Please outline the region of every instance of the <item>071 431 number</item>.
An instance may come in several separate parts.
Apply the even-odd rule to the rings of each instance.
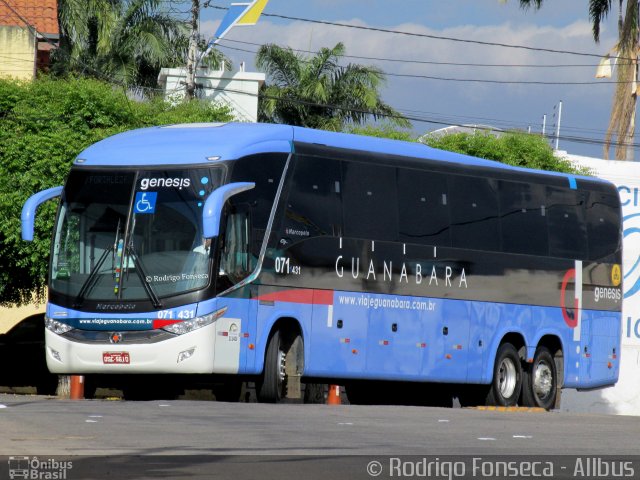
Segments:
[[[291,265],[289,257],[275,257],[275,272],[279,274],[283,274],[288,275],[286,274],[301,275],[301,266],[295,265]]]

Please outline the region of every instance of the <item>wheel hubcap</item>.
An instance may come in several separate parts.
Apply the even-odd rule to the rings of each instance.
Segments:
[[[281,349],[278,353],[279,360],[278,365],[278,377],[279,383],[285,382],[284,381],[286,377],[286,354]]]
[[[505,398],[510,398],[514,394],[517,382],[517,373],[516,367],[510,359],[504,359],[499,366],[498,376],[500,393]]]
[[[549,365],[545,362],[541,362],[535,370],[534,375],[534,381],[533,388],[534,392],[538,398],[546,398],[551,392],[553,385],[553,379],[552,370]]]

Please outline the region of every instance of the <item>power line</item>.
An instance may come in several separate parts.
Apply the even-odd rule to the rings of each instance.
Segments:
[[[450,66],[493,68],[568,68],[583,67],[594,68],[598,66],[596,63],[584,64],[515,64],[493,63],[471,63],[447,62],[423,60],[376,57],[343,54],[338,56],[344,58],[406,64]],[[246,41],[234,40],[227,38],[223,38],[218,45],[229,42],[260,47],[262,44]],[[319,52],[288,47],[294,52],[310,54],[316,54]],[[236,50],[253,53],[253,51],[240,49],[236,47]],[[623,64],[633,64],[633,62],[626,62]],[[620,65],[622,64],[619,60],[616,64]],[[226,48],[235,48],[230,46],[226,46]]]
[[[469,44],[507,48],[550,53],[571,55],[601,59],[603,55],[590,53],[565,50],[536,47],[532,47],[524,45],[512,44],[474,40],[420,33],[388,29],[377,27],[363,26],[343,23],[289,16],[278,14],[270,14],[262,12],[262,16],[326,25],[369,31],[394,34],[420,38],[425,38]],[[206,7],[221,10],[229,10],[225,7],[217,6],[207,4]],[[625,59],[631,61],[634,59]]]
[[[417,74],[405,74],[382,71],[383,74],[390,77],[405,78],[423,79],[454,82],[473,83],[501,84],[524,85],[597,85],[630,84],[634,81],[620,81],[616,80],[606,81],[586,81],[582,82],[556,81],[515,80],[474,79],[468,78],[443,77]],[[258,52],[250,50],[218,44],[219,47],[225,48],[230,50],[239,51],[256,54]],[[305,60],[300,60],[306,63],[310,63]]]

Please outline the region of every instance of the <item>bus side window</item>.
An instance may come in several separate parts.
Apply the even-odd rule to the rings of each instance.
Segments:
[[[553,187],[547,187],[548,230],[549,234],[549,255],[556,257],[563,257],[577,259],[587,259],[587,235],[584,214],[584,193],[578,191],[561,189]]]
[[[500,251],[498,199],[497,194],[497,181],[489,178],[475,177],[456,175],[451,175],[449,179],[449,189],[451,200],[452,247],[492,251]]]
[[[340,236],[342,229],[341,204],[341,187],[340,162],[335,160],[308,156],[298,156],[285,208],[283,223],[280,236],[287,244],[306,239],[321,236]]]
[[[499,195],[502,243],[502,250],[506,253],[512,253],[534,255],[548,255],[548,244],[547,225],[545,207],[545,186],[536,184],[528,184],[520,182],[499,181]]]
[[[366,163],[343,161],[343,175],[344,181],[343,204],[345,237],[351,237],[370,240],[391,241],[397,241],[398,233],[398,206],[396,175],[396,168]]]
[[[254,266],[251,258],[249,233],[250,229],[249,212],[240,212],[230,213],[227,217],[223,247],[221,252],[220,261],[220,275],[226,275],[233,284],[237,283],[251,273]]]
[[[258,154],[240,158],[234,162],[231,175],[230,182],[254,182],[256,187],[233,197],[233,204],[237,206],[244,205],[251,216],[251,230],[249,238],[250,246],[249,252],[255,257],[259,257],[276,194],[282,175],[287,156],[283,154]]]
[[[451,246],[450,221],[448,201],[447,179],[444,174],[407,169],[398,169],[398,190],[399,240],[403,242],[426,245]]]
[[[604,193],[596,192],[589,192],[587,206],[587,227],[589,251],[589,259],[597,261],[609,261],[614,262],[615,258],[614,254],[621,248],[619,241],[620,237],[618,229],[621,222],[619,202],[618,198]]]

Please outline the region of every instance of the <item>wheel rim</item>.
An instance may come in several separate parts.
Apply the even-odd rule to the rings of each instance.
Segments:
[[[544,399],[548,397],[552,391],[553,385],[553,372],[551,366],[546,362],[540,362],[536,367],[534,374],[534,379],[533,390],[536,396],[541,399]]]
[[[515,365],[511,359],[505,357],[499,365],[498,376],[500,394],[501,394],[503,398],[509,398],[513,396],[517,385],[517,370]]]
[[[286,376],[286,353],[279,349],[278,354],[278,386],[281,387],[285,380]]]

